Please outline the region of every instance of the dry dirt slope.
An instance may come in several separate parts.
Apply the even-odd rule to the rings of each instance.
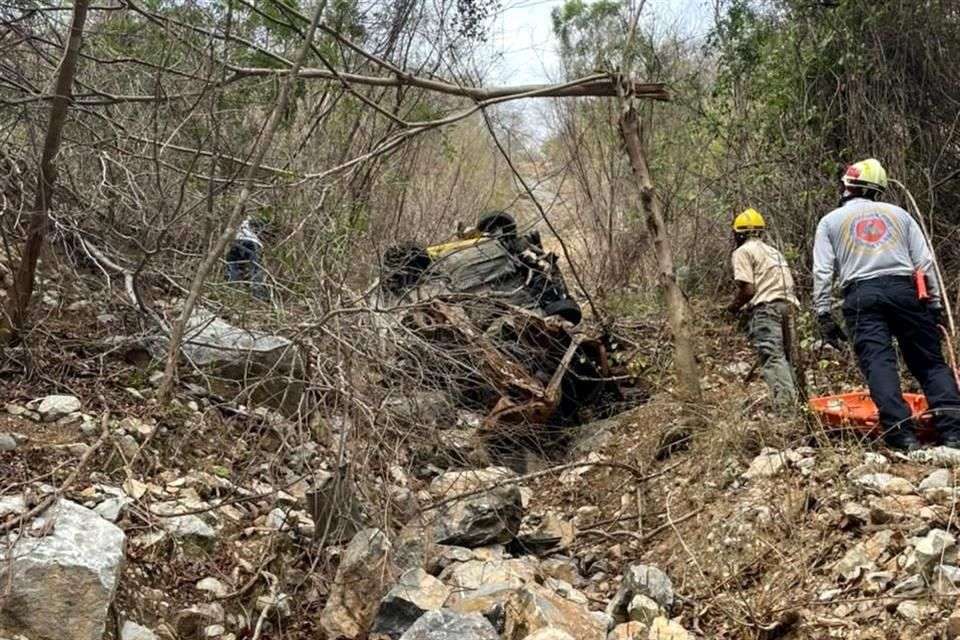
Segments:
[[[516,481],[522,499],[520,534],[494,522],[496,540],[445,549],[445,566],[427,566],[448,589],[474,592],[494,575],[518,580],[536,595],[545,590],[571,603],[570,619],[601,613],[615,599],[625,571],[638,563],[659,567],[672,580],[675,597],[669,613],[688,638],[932,638],[946,635],[957,583],[955,452],[932,449],[910,460],[827,435],[803,421],[781,422],[757,409],[763,385],[737,385],[749,353],[728,335],[701,335],[708,402],[696,411],[703,419],[683,448],[658,461],[656,443],[683,423],[666,375],[650,374],[661,389],[650,403],[618,418],[584,428],[580,446],[564,459],[532,460],[530,480]],[[136,325],[121,307],[63,292],[43,325],[44,342],[5,354],[1,445],[5,496],[24,494],[34,502],[45,500],[51,486],[125,533],[124,563],[118,565],[116,595],[101,621],[108,637],[118,637],[127,623],[144,625],[160,638],[253,638],[313,638],[334,637],[323,630],[324,611],[346,583],[333,579],[349,555],[348,543],[319,545],[312,537],[317,526],[302,505],[307,489],[336,470],[338,436],[346,426],[328,419],[296,424],[269,412],[253,412],[184,387],[174,408],[162,410],[151,403],[150,365],[127,360],[108,338]],[[367,519],[359,524],[380,526],[397,550],[415,520],[441,498],[431,492],[447,476],[483,462],[425,463],[416,438],[371,444],[359,432],[349,456]],[[27,407],[33,399],[52,394],[73,395],[81,407],[48,422]],[[562,523],[562,537],[536,555],[516,541],[551,518]],[[375,613],[380,597],[400,576],[385,571],[382,583],[365,604]],[[515,620],[501,638],[526,640]],[[31,535],[42,541],[52,531],[31,525]],[[6,596],[0,608],[21,606]],[[71,638],[68,627],[58,626],[59,637]],[[444,424],[437,433],[457,431]]]

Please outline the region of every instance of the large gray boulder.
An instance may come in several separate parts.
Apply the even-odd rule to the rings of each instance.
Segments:
[[[447,501],[439,508],[428,514],[431,518],[425,523],[429,533],[428,538],[437,544],[460,546],[471,548],[492,544],[508,542],[514,538],[519,530],[523,511],[519,487],[515,484],[498,484],[515,476],[512,471],[497,466],[485,469],[448,472],[435,478],[430,487],[430,493],[438,500]]]
[[[478,614],[462,614],[447,610],[425,612],[399,640],[499,640],[499,635],[490,623],[482,616]]]
[[[213,376],[215,390],[223,395],[248,394],[252,401],[275,407],[288,414],[295,412],[303,395],[305,372],[304,361],[296,345],[287,338],[260,331],[237,327],[202,308],[196,308],[188,321],[181,351],[190,362]]]
[[[26,523],[27,532],[11,531],[0,548],[0,579],[4,592],[0,602],[0,628],[10,634],[21,634],[33,640],[100,640],[103,636],[109,607],[114,597],[124,556],[125,538],[123,531],[94,512],[70,501],[61,499],[40,516]],[[0,499],[2,519],[27,511],[22,496]]]

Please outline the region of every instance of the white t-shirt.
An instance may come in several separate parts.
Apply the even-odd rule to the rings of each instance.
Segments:
[[[250,242],[260,247],[264,245],[252,227],[250,219],[246,219],[241,224],[238,230],[235,238],[237,241]]]

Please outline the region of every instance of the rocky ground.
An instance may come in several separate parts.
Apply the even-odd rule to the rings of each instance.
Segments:
[[[652,401],[615,418],[582,426],[566,452],[526,452],[510,460],[489,456],[478,433],[479,416],[441,409],[431,392],[393,400],[385,407],[400,414],[416,405],[418,420],[399,434],[357,432],[350,416],[328,411],[297,422],[265,407],[244,407],[186,382],[169,409],[153,403],[157,364],[110,336],[130,335],[124,311],[65,299],[49,301],[57,319],[46,324],[47,347],[9,352],[3,370],[0,457],[4,480],[0,509],[3,549],[0,636],[13,639],[292,638],[490,639],[519,640],[599,639],[960,638],[960,614],[953,611],[960,588],[956,515],[959,451],[932,447],[908,457],[824,431],[805,419],[783,422],[761,410],[762,385],[741,385],[749,360],[744,349],[708,347],[702,355],[709,397],[704,406],[683,413],[664,376]],[[842,380],[849,364],[826,364],[817,374]]]

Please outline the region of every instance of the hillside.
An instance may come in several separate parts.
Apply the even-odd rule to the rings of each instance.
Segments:
[[[690,427],[665,378],[649,402],[612,418],[572,428],[574,443],[562,453],[538,454],[528,447],[516,470],[493,468],[468,411],[451,415],[428,392],[398,424],[405,433],[357,434],[344,451],[339,448],[350,416],[292,421],[265,407],[245,408],[190,384],[178,387],[170,409],[153,401],[157,368],[149,358],[138,360],[124,329],[130,310],[111,304],[97,291],[58,286],[54,277],[44,281],[52,319],[44,325],[54,349],[11,352],[4,375],[3,458],[8,496],[23,495],[27,505],[49,506],[22,523],[8,514],[5,527],[39,549],[76,526],[89,533],[107,522],[124,543],[114,548],[107,532],[85,539],[81,564],[36,573],[28,600],[42,598],[50,615],[77,616],[71,592],[87,566],[101,564],[117,582],[108,617],[98,603],[113,594],[84,589],[84,617],[70,626],[106,625],[106,637],[137,638],[132,622],[163,638],[240,638],[363,637],[370,625],[395,637],[425,610],[481,611],[508,640],[522,640],[542,626],[577,637],[639,638],[953,638],[956,568],[954,467],[960,459],[951,449],[928,449],[910,458],[883,452],[803,423],[778,421],[758,407],[762,384],[742,385],[743,369],[751,356],[731,327],[697,337],[712,348],[701,356],[708,398],[698,411],[703,421]],[[336,505],[330,525],[311,510],[305,496],[319,486]],[[665,575],[664,593],[633,576],[638,566],[654,567]],[[669,451],[657,448],[667,433],[681,430],[687,437]],[[350,489],[330,489],[339,468],[347,470]],[[823,361],[837,386],[843,385],[844,368]],[[29,620],[7,616],[2,623],[14,631]],[[70,504],[83,520],[61,525]],[[614,626],[627,612],[641,622]],[[444,536],[450,543],[434,547],[430,536]],[[36,402],[53,394],[74,400]],[[451,631],[453,638],[487,637]],[[409,412],[402,402],[386,412]]]

